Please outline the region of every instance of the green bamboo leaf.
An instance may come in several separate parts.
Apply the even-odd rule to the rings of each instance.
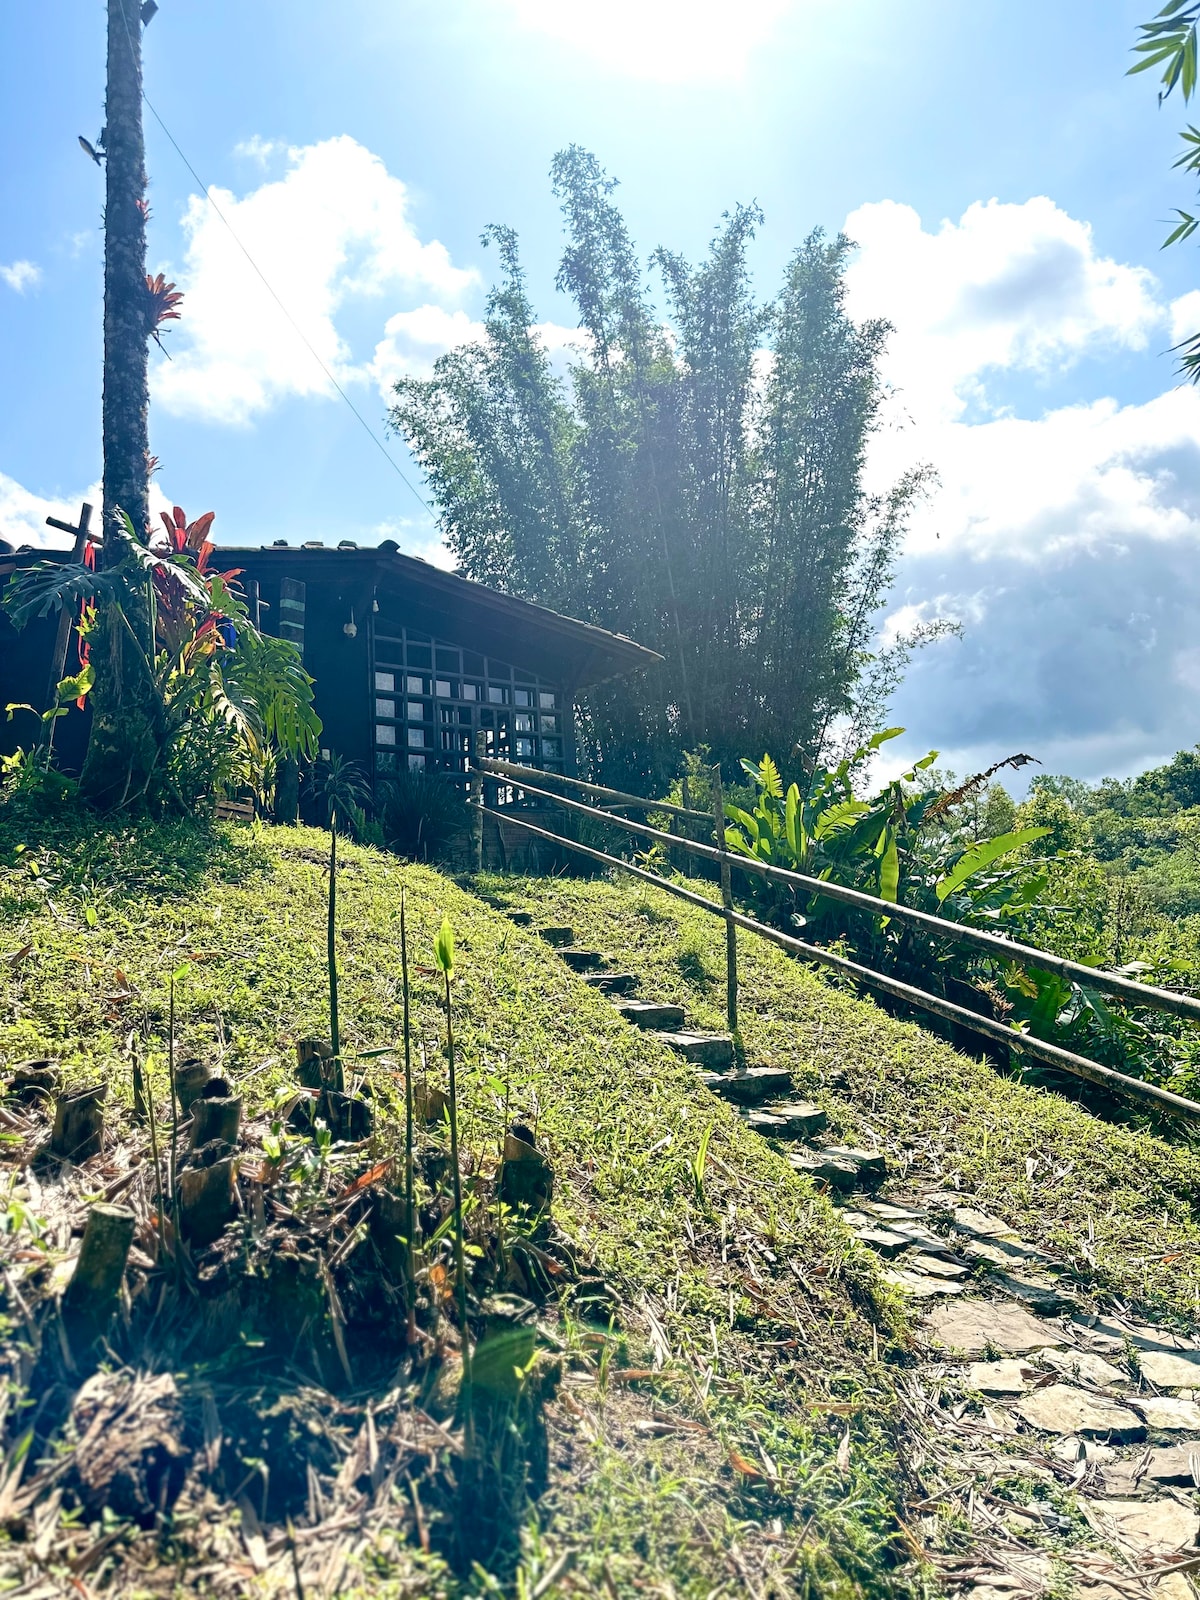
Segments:
[[[441,926],[435,940],[435,957],[439,970],[448,976],[452,976],[454,969],[455,945],[453,930],[448,915],[444,914]]]

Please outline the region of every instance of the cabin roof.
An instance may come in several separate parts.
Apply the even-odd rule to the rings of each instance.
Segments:
[[[377,589],[391,589],[417,611],[422,626],[435,635],[467,641],[476,640],[493,654],[537,659],[543,672],[554,665],[553,676],[577,689],[661,663],[663,656],[625,636],[499,591],[403,553],[390,539],[374,547],[358,548],[345,541],[335,547],[317,543],[242,546],[219,544],[214,559],[224,568],[237,568],[259,582],[287,577],[323,588],[335,584],[356,599],[362,616]],[[0,564],[3,569],[29,558],[66,553],[22,550]]]

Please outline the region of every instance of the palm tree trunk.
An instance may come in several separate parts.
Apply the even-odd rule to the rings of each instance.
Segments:
[[[93,640],[96,685],[92,698],[93,724],[82,779],[84,793],[104,809],[142,792],[156,761],[162,734],[161,708],[144,663],[154,655],[144,573],[121,554],[123,546],[113,529],[127,515],[138,540],[148,533],[148,349],[146,267],[146,176],[142,115],[141,20],[136,0],[108,0],[103,404],[102,409],[103,491],[105,547],[101,558],[107,572],[128,570],[121,597],[102,606]],[[119,603],[142,652],[123,647],[119,618],[103,614]]]

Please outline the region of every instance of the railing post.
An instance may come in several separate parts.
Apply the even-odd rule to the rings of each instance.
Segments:
[[[476,731],[470,742],[469,767],[470,779],[473,789],[471,809],[471,835],[473,871],[477,874],[482,874],[484,862],[483,857],[484,829],[484,775],[478,763],[479,752],[482,741],[482,731]]]
[[[727,999],[727,1019],[729,1032],[736,1035],[738,1029],[738,976],[736,930],[732,915],[734,909],[731,882],[731,871],[725,837],[726,829],[722,781],[719,764],[712,769],[711,782],[714,825],[717,847],[720,853],[720,881],[726,933]]]

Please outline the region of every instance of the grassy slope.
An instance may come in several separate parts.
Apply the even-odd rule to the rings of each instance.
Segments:
[[[749,1063],[788,1064],[800,1089],[827,1108],[832,1128],[851,1141],[886,1147],[892,1171],[962,1189],[1007,1218],[1030,1240],[1039,1239],[1073,1258],[1080,1275],[1157,1315],[1196,1316],[1200,1300],[1200,1153],[1181,1136],[1163,1137],[1102,1121],[1064,1098],[1003,1077],[985,1062],[971,1060],[916,1026],[900,1022],[830,985],[754,936],[739,934],[740,1018]],[[692,1021],[715,1027],[724,1025],[723,930],[715,918],[626,878],[620,882],[560,880],[497,881],[498,898],[535,909],[546,920],[573,924],[580,940],[596,944],[643,977],[642,996],[686,1003]]]
[[[873,1267],[824,1202],[663,1048],[629,1028],[541,944],[446,878],[349,846],[340,878],[343,1042],[359,1050],[394,1041],[398,1023],[398,885],[407,884],[417,960],[428,961],[442,911],[450,912],[459,938],[458,1031],[466,1082],[465,1142],[476,1156],[494,1148],[500,1119],[487,1078],[510,1075],[515,1109],[536,1118],[557,1170],[556,1217],[619,1292],[615,1346],[551,1411],[552,1479],[539,1511],[547,1551],[578,1544],[580,1592],[628,1593],[653,1581],[663,1593],[705,1596],[724,1583],[740,1588],[746,1562],[780,1592],[885,1593],[914,1585],[894,1516],[901,1476],[891,1435],[890,1384],[876,1341],[895,1311],[878,1295]],[[326,836],[312,831],[147,829],[114,835],[68,817],[38,833],[0,808],[0,955],[0,1063],[52,1053],[80,1080],[103,1074],[124,1106],[130,1101],[124,1039],[131,1027],[162,1048],[169,974],[186,954],[198,957],[180,993],[185,1047],[223,1060],[238,1089],[260,1104],[289,1078],[291,1040],[325,1028],[324,924]],[[779,1018],[748,1018],[751,1047],[811,1065],[814,1082],[830,1052],[884,1082],[883,1048],[950,1077],[951,1053],[818,986],[765,951],[746,965],[756,991],[778,997]],[[592,885],[555,887],[545,898],[655,977],[648,987],[685,996],[697,1015],[714,1021],[717,992],[699,973],[716,962],[711,928],[679,924],[669,903],[649,909],[640,896]],[[654,1327],[670,1349],[663,1381],[629,1386],[605,1383],[605,1369],[648,1360]],[[422,975],[415,991],[419,1034],[440,1066],[437,988]],[[399,1593],[403,1559],[384,1557],[360,1593]],[[710,1122],[714,1133],[702,1193],[687,1169]],[[654,1416],[685,1416],[701,1426],[654,1439]]]

